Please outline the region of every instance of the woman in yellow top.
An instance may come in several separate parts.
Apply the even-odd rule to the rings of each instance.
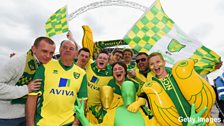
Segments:
[[[111,79],[107,85],[108,86],[110,86],[113,90],[114,94],[113,100],[108,109],[113,109],[118,106],[123,104],[123,102],[121,96],[121,86],[123,82],[129,80],[129,81],[131,80],[127,78],[127,67],[125,63],[120,61],[112,64],[113,78],[114,79]],[[104,117],[107,112],[107,109],[105,107],[101,107],[99,110],[97,107],[91,106],[93,107],[90,107],[92,114],[98,122],[99,123],[101,123],[102,122]],[[139,84],[138,84],[134,82],[135,88],[136,89],[135,92],[138,92],[139,88]],[[91,120],[93,120],[93,118],[89,118],[89,115],[87,115],[88,121],[89,119],[91,123],[95,123]],[[102,95],[99,97],[103,97]],[[103,87],[99,88],[102,89],[102,88]],[[103,95],[105,95],[104,93]]]
[[[108,111],[104,118],[102,123],[100,124],[94,124],[96,125],[89,123],[84,114],[84,103],[83,101],[81,105],[77,99],[78,105],[79,106],[75,106],[75,110],[76,116],[80,121],[83,126],[156,126],[157,124],[156,120],[153,118],[150,119],[140,110],[135,113],[127,111],[127,106],[134,102],[136,100],[136,96],[135,87],[134,83],[130,81],[126,81],[122,83],[121,89],[123,102],[124,104],[114,109]]]

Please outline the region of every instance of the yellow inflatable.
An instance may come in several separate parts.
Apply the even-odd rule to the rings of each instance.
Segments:
[[[179,116],[178,112],[174,104],[168,95],[162,87],[156,81],[152,81],[149,83],[144,84],[143,88],[142,88],[143,90],[147,95],[150,101],[149,101],[151,108],[153,114],[158,121],[159,124],[166,126],[170,125],[171,126],[179,126],[183,124],[178,120]]]
[[[88,48],[90,52],[90,55],[93,56],[94,47],[94,43],[93,38],[92,31],[90,27],[86,25],[82,26],[84,34],[83,36],[82,43],[82,47]]]
[[[172,69],[172,73],[182,93],[186,99],[190,104],[195,104],[196,111],[198,112],[203,109],[206,105],[208,107],[207,111],[201,116],[207,119],[210,119],[210,111],[215,102],[215,93],[213,89],[209,83],[199,75],[198,75],[194,69],[194,61],[191,59],[187,59],[189,60],[183,60],[178,62],[174,65]],[[215,123],[211,121],[209,125],[213,125]]]

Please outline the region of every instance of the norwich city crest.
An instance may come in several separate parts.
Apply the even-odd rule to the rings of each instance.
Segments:
[[[80,74],[76,72],[74,72],[73,75],[75,79],[78,79],[80,76]]]
[[[168,46],[168,51],[171,52],[178,52],[185,47],[187,46],[182,44],[181,43],[174,39],[172,39]]]

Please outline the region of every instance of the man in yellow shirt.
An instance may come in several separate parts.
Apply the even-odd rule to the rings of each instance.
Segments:
[[[141,89],[144,83],[147,82],[151,81],[152,79],[152,73],[150,72],[148,60],[148,54],[144,52],[141,52],[137,54],[136,59],[137,68],[134,69],[130,71],[129,70],[128,77],[132,78],[139,83],[139,88]]]
[[[77,54],[77,47],[75,43],[68,40],[66,40],[61,43],[60,49],[60,53],[61,59],[59,60],[53,60],[48,63],[44,65],[39,67],[36,73],[34,78],[42,79],[42,83],[40,91],[35,91],[29,94],[27,101],[26,108],[26,112],[27,126],[35,126],[33,125],[48,126],[71,125],[75,119],[73,109],[74,111],[74,106],[76,97],[83,97],[87,100],[87,85],[86,74],[84,70],[77,66],[73,62],[74,58]],[[37,105],[37,99],[39,96],[39,101]]]
[[[99,91],[101,87],[107,85],[109,81],[114,77],[112,77],[112,73],[111,66],[107,63],[109,63],[109,56],[107,52],[103,51],[99,53],[96,59],[97,60],[93,62],[91,59],[86,65],[86,69],[88,84],[88,92],[87,111],[87,118],[93,123],[98,123],[98,117],[99,111],[101,108],[102,107],[100,99],[100,91]]]

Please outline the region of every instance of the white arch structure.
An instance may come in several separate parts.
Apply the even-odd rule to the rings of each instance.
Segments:
[[[74,18],[83,13],[88,11],[89,10],[95,9],[100,7],[111,6],[124,6],[140,10],[144,12],[146,11],[148,7],[144,6],[134,2],[123,0],[105,0],[103,1],[95,2],[82,7],[75,11],[70,14],[69,13],[68,20],[69,21],[70,21]]]

